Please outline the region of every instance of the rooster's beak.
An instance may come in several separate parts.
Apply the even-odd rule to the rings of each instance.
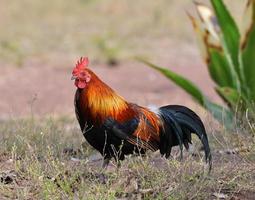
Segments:
[[[73,75],[71,78],[71,80],[74,80],[78,77]]]

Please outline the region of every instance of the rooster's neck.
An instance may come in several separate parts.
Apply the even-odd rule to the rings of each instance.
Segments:
[[[94,120],[98,120],[102,123],[106,118],[110,117],[117,120],[120,120],[121,116],[129,107],[128,103],[124,100],[124,98],[120,96],[102,81],[92,72],[90,72],[91,76],[91,79],[87,87],[82,93],[82,97],[84,106],[86,107],[89,114]]]

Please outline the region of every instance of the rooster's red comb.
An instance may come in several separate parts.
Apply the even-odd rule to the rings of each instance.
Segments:
[[[84,68],[88,66],[89,62],[89,61],[88,57],[82,57],[77,61],[76,68]]]

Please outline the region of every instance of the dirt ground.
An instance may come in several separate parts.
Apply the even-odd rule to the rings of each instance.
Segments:
[[[73,114],[73,98],[75,90],[73,83],[70,79],[72,70],[79,55],[72,61],[63,59],[51,65],[50,63],[45,64],[40,61],[27,61],[22,68],[3,66],[0,75],[0,89],[1,93],[0,110],[0,118],[13,118],[17,117],[28,116],[32,113],[36,115],[46,115]],[[107,66],[106,64],[93,62],[94,58],[90,58],[91,62],[90,67],[110,86],[129,101],[135,102],[143,106],[153,105],[176,104],[183,104],[197,110],[197,106],[192,99],[179,88],[155,71],[134,60],[122,61],[116,66]],[[194,81],[212,100],[220,101],[213,89],[213,83],[210,79],[206,67],[202,61],[195,47],[191,46],[184,46],[176,51],[168,52],[168,56],[162,56],[157,60],[152,60],[156,63],[168,67]]]

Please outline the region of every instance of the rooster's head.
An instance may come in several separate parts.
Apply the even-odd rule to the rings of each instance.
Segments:
[[[75,80],[75,86],[81,89],[85,88],[89,82],[91,78],[91,76],[88,71],[87,69],[88,69],[87,67],[89,63],[89,61],[87,57],[81,57],[78,61],[76,65],[73,70],[72,75],[72,80]]]

